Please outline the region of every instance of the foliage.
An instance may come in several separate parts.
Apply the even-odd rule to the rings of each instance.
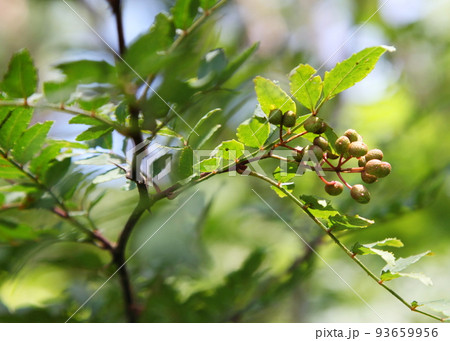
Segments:
[[[13,55],[1,83],[0,118],[0,164],[1,190],[0,241],[10,246],[11,257],[23,247],[31,245],[54,245],[65,242],[89,248],[82,259],[67,258],[69,268],[82,267],[86,273],[85,280],[95,284],[113,275],[118,277],[124,302],[123,312],[106,300],[83,315],[84,300],[68,290],[55,308],[57,317],[40,316],[44,320],[159,322],[218,322],[251,320],[252,315],[274,304],[313,270],[312,251],[298,252],[292,261],[277,273],[268,271],[265,262],[268,256],[260,247],[252,249],[238,268],[205,287],[203,283],[183,291],[183,275],[171,276],[171,269],[162,262],[144,272],[145,264],[129,266],[128,262],[197,192],[182,194],[193,186],[211,182],[221,174],[258,179],[274,190],[282,202],[289,200],[298,207],[298,214],[314,223],[321,233],[310,242],[312,249],[328,237],[364,272],[412,310],[438,320],[448,318],[448,302],[410,303],[385,283],[401,277],[410,277],[430,286],[431,280],[423,274],[403,271],[431,252],[425,252],[404,258],[395,256],[383,247],[402,247],[403,243],[394,237],[371,243],[359,241],[350,249],[344,243],[344,233],[360,233],[371,228],[376,221],[337,208],[329,201],[301,189],[302,174],[307,172],[324,185],[328,194],[341,195],[343,185],[356,202],[366,204],[372,199],[368,189],[360,184],[351,185],[344,177],[358,174],[364,182],[376,182],[390,173],[391,165],[378,156],[371,162],[364,159],[370,151],[360,135],[350,130],[338,135],[322,112],[330,100],[368,76],[385,52],[393,52],[394,48],[386,46],[368,47],[337,64],[322,77],[309,64],[301,63],[289,73],[290,94],[277,82],[261,76],[252,78],[258,104],[251,116],[238,125],[235,135],[226,132],[219,138],[213,139],[224,124],[229,104],[238,95],[233,92],[210,105],[229,85],[238,90],[233,81],[257,49],[257,43],[230,60],[224,48],[211,47],[209,51],[202,51],[203,32],[199,27],[226,2],[177,0],[169,13],[158,14],[149,30],[127,46],[115,63],[85,59],[63,63],[56,66],[65,79],[42,83],[43,94],[38,94],[37,71],[29,52],[22,50]],[[104,202],[105,193],[99,184],[122,179],[127,197],[125,219],[119,231],[103,231],[93,216],[94,208]],[[86,126],[74,142],[55,139],[49,136],[53,121],[30,124],[38,109],[48,109],[72,115],[69,124]],[[134,253],[129,248],[131,235],[137,233],[138,222],[148,215],[153,219],[154,210],[179,196],[178,208]],[[378,255],[386,264],[377,276],[360,259],[367,255]],[[193,236],[198,234],[211,209],[212,198],[195,217]],[[207,263],[206,249],[190,260],[192,268]],[[44,225],[20,215],[37,215],[43,212],[50,218]],[[274,124],[268,121],[275,109],[282,112],[281,122]],[[197,159],[196,152],[216,142],[204,159]],[[437,316],[421,309],[421,305],[440,312]],[[155,158],[149,168],[146,160],[147,154]],[[163,178],[167,164],[172,164],[171,172]],[[118,290],[115,283],[108,293],[112,295]],[[113,191],[115,183],[109,183],[106,192]],[[283,220],[280,209],[271,209]],[[339,187],[338,191],[329,191],[329,186]],[[115,146],[119,138],[122,148]]]

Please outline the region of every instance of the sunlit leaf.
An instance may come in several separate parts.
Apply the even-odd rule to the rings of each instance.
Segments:
[[[3,91],[6,92],[9,97],[18,98],[26,98],[32,95],[36,91],[37,83],[37,71],[33,64],[32,59],[28,50],[24,49],[14,54],[9,64],[8,69],[3,79],[2,86]]]
[[[38,153],[41,149],[45,142],[48,133],[53,123],[52,121],[48,121],[44,123],[38,123],[27,129],[16,143],[13,149],[12,154],[17,162],[24,164],[32,159],[34,155]]]
[[[239,141],[245,145],[250,147],[259,148],[263,146],[269,136],[270,132],[270,125],[266,119],[262,117],[254,117],[241,123],[237,129],[237,136]]]
[[[309,65],[301,64],[298,67],[291,71],[290,78],[290,84],[291,94],[304,106],[313,112],[320,97],[322,92],[322,81],[320,76],[311,77],[316,73],[316,70]]]
[[[267,115],[269,115],[271,110],[275,109],[279,109],[284,112],[290,110],[296,113],[296,107],[294,101],[277,85],[271,81],[265,78],[259,76],[254,79],[255,86],[255,90],[257,95],[258,101],[263,111]]]
[[[391,52],[396,50],[392,47],[388,46],[376,46],[374,47],[367,48],[353,55],[348,59],[336,64],[336,66],[330,71],[325,73],[323,85],[324,98],[329,99],[341,92],[349,88],[366,77],[374,68],[379,58],[387,51]]]

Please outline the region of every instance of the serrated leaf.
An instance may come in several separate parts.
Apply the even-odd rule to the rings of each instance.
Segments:
[[[419,273],[392,273],[389,271],[385,272],[382,272],[380,278],[383,282],[392,280],[398,278],[403,277],[407,277],[421,281],[424,285],[430,286],[433,284],[431,279],[427,276],[423,274]]]
[[[312,77],[317,71],[309,65],[301,64],[299,66],[291,71],[289,79],[290,79],[290,89],[291,93],[300,103],[313,112],[316,109],[316,105],[321,96],[322,90],[322,81],[320,76]]]
[[[125,174],[125,172],[121,169],[116,167],[96,177],[93,181],[94,184],[98,184],[118,179],[123,178],[124,178]]]
[[[6,151],[8,151],[13,148],[14,145],[19,138],[25,130],[31,120],[33,109],[20,107],[14,109],[5,120],[0,127],[0,147]]]
[[[173,137],[177,138],[181,141],[184,142],[184,140],[185,140],[183,136],[171,129],[167,127],[164,127],[158,131],[157,135],[169,137]]]
[[[97,139],[111,132],[114,129],[109,126],[105,125],[100,125],[98,126],[94,126],[85,131],[79,135],[77,136],[76,140],[79,141],[85,141],[90,140]]]
[[[117,75],[115,67],[105,61],[83,60],[79,60],[75,61],[63,63],[56,66],[56,68],[62,71],[66,77],[65,81],[66,87],[72,86],[73,90],[75,90],[77,84],[85,84],[98,83],[102,84],[106,83],[115,84],[117,81]]]
[[[395,247],[399,248],[404,246],[404,245],[399,239],[395,238],[388,238],[386,239],[372,243],[364,244],[362,245],[368,248],[371,248],[375,246],[381,246],[379,247],[386,246]]]
[[[295,187],[295,184],[292,182],[288,182],[286,183],[281,183],[280,186],[281,187],[290,193],[292,193]],[[280,198],[286,197],[287,196],[279,187],[275,186],[271,186],[271,187]]]
[[[420,254],[411,256],[406,258],[398,258],[396,261],[394,266],[391,266],[387,265],[381,270],[384,272],[390,271],[392,273],[396,273],[401,271],[420,260],[423,257],[430,254],[431,252],[432,251],[427,251]]]
[[[257,148],[263,147],[270,134],[270,125],[266,118],[260,117],[254,117],[243,122],[237,129],[237,134],[238,140],[247,146]]]
[[[36,90],[37,84],[37,71],[33,64],[33,61],[28,50],[24,49],[14,54],[9,64],[8,69],[3,79],[2,85],[2,89],[9,97],[18,98],[27,98],[33,94]]]
[[[125,60],[136,72],[144,77],[157,71],[162,67],[167,59],[165,52],[172,44],[175,33],[175,28],[172,21],[165,14],[161,13],[156,16],[154,23],[148,32],[140,37],[130,45],[125,55]],[[131,75],[135,78],[135,74]]]
[[[376,46],[374,47],[367,48],[353,55],[349,58],[340,63],[337,63],[335,67],[330,71],[325,73],[323,85],[324,98],[327,100],[335,96],[339,93],[349,88],[366,77],[373,69],[379,58],[387,51],[391,52],[395,50],[393,47],[385,46]]]
[[[221,112],[222,110],[221,108],[217,108],[212,110],[207,113],[196,123],[194,127],[189,134],[187,140],[189,141],[192,135],[196,131],[213,115],[216,113]]]
[[[275,109],[279,109],[283,112],[290,110],[296,113],[296,107],[294,101],[277,85],[271,81],[265,78],[259,76],[254,79],[255,86],[255,90],[257,95],[258,101],[263,111],[266,115],[269,115],[271,110]]]
[[[191,147],[187,146],[182,151],[180,155],[179,162],[178,170],[178,174],[181,179],[185,179],[193,174],[193,151]]]
[[[41,149],[45,142],[48,133],[53,123],[52,121],[48,121],[44,123],[38,123],[27,129],[23,134],[17,141],[12,151],[12,154],[17,162],[24,164],[32,159]]]
[[[24,178],[26,176],[18,169],[9,162],[2,157],[0,157],[0,178],[5,179],[11,180]]]
[[[336,230],[360,229],[366,228],[371,225],[375,223],[373,220],[367,219],[362,217],[358,215],[353,216],[345,215],[337,214],[339,215],[329,216],[329,228]]]
[[[176,27],[184,30],[191,26],[198,11],[199,5],[199,0],[177,0],[175,4],[172,8],[171,11],[173,15],[173,20]]]
[[[216,149],[216,156],[222,158],[226,160],[235,160],[239,158],[243,155],[244,151],[244,145],[241,143],[235,140],[228,140],[230,141],[225,141],[220,144]]]
[[[259,43],[255,43],[249,48],[243,52],[237,57],[230,61],[226,67],[220,75],[218,82],[220,84],[221,84],[225,82],[230,78],[231,78],[236,71],[251,57],[258,48],[259,47]]]
[[[90,116],[82,115],[81,114],[76,116],[75,116],[69,120],[69,124],[80,124],[96,126],[104,126],[104,123]]]

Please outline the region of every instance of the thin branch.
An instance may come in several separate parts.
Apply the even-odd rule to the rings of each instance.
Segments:
[[[416,309],[416,307],[409,303],[397,293],[395,291],[388,287],[369,269],[335,236],[328,227],[327,227],[317,218],[309,211],[308,206],[303,203],[292,194],[283,187],[279,186],[277,182],[261,174],[252,171],[249,175],[253,176],[262,180],[276,187],[281,191],[288,197],[308,215],[333,241],[370,277],[390,293],[411,310],[437,320],[442,321],[444,320],[441,317]]]

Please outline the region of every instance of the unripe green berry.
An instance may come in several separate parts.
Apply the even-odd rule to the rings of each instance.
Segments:
[[[293,156],[295,161],[300,162],[302,161],[304,155],[305,149],[306,148],[299,147],[299,146],[294,149],[298,150],[295,152],[294,150],[294,156]]]
[[[368,153],[368,148],[366,144],[360,141],[354,141],[356,142],[351,142],[349,146],[348,151],[352,157],[360,157],[366,155],[367,151]]]
[[[351,129],[347,129],[349,130],[345,131],[344,136],[348,137],[351,143],[352,142],[361,141],[362,139],[362,137],[355,131],[357,130]]]
[[[323,151],[319,146],[315,145],[310,145],[305,148],[305,152],[313,152],[318,161],[321,161],[323,157]]]
[[[274,109],[270,111],[269,118],[269,122],[275,125],[280,125],[283,117],[283,114],[281,110],[277,109]]]
[[[363,182],[368,183],[368,184],[373,183],[377,181],[377,177],[369,174],[364,171],[362,172],[361,173],[361,178]]]
[[[325,132],[326,131],[328,126],[327,125],[323,120],[321,123],[321,124],[320,128],[314,133],[317,134],[321,134]]]
[[[314,116],[310,116],[309,118],[305,120],[304,125],[305,130],[308,132],[317,133],[317,132],[322,130],[323,129],[323,125],[324,123],[322,119],[318,117]]]
[[[318,136],[313,140],[313,144],[320,147],[323,150],[327,150],[329,145],[328,141],[323,137],[319,136]]]
[[[376,176],[378,178],[382,178],[390,174],[391,170],[391,166],[388,162],[383,162],[377,159],[374,159],[367,162],[364,169],[366,173]]]
[[[358,165],[359,167],[363,167],[365,166],[367,161],[366,160],[365,156],[361,157],[358,160]]]
[[[373,150],[369,150],[365,156],[366,161],[369,161],[375,159],[382,160],[383,156],[383,152],[379,149],[371,149]]]
[[[328,194],[332,196],[336,196],[342,193],[343,189],[343,184],[337,181],[334,181],[330,183],[325,185],[325,190]]]
[[[284,114],[283,119],[283,125],[287,127],[294,127],[295,125],[297,116],[295,112],[291,111],[288,111]]]
[[[370,200],[370,194],[366,187],[360,184],[359,184],[352,186],[350,193],[352,198],[359,203],[364,204],[368,203]]]
[[[350,143],[350,142],[349,138],[345,136],[342,136],[338,138],[335,143],[335,148],[338,153],[338,154],[342,155],[346,153],[348,150]]]

